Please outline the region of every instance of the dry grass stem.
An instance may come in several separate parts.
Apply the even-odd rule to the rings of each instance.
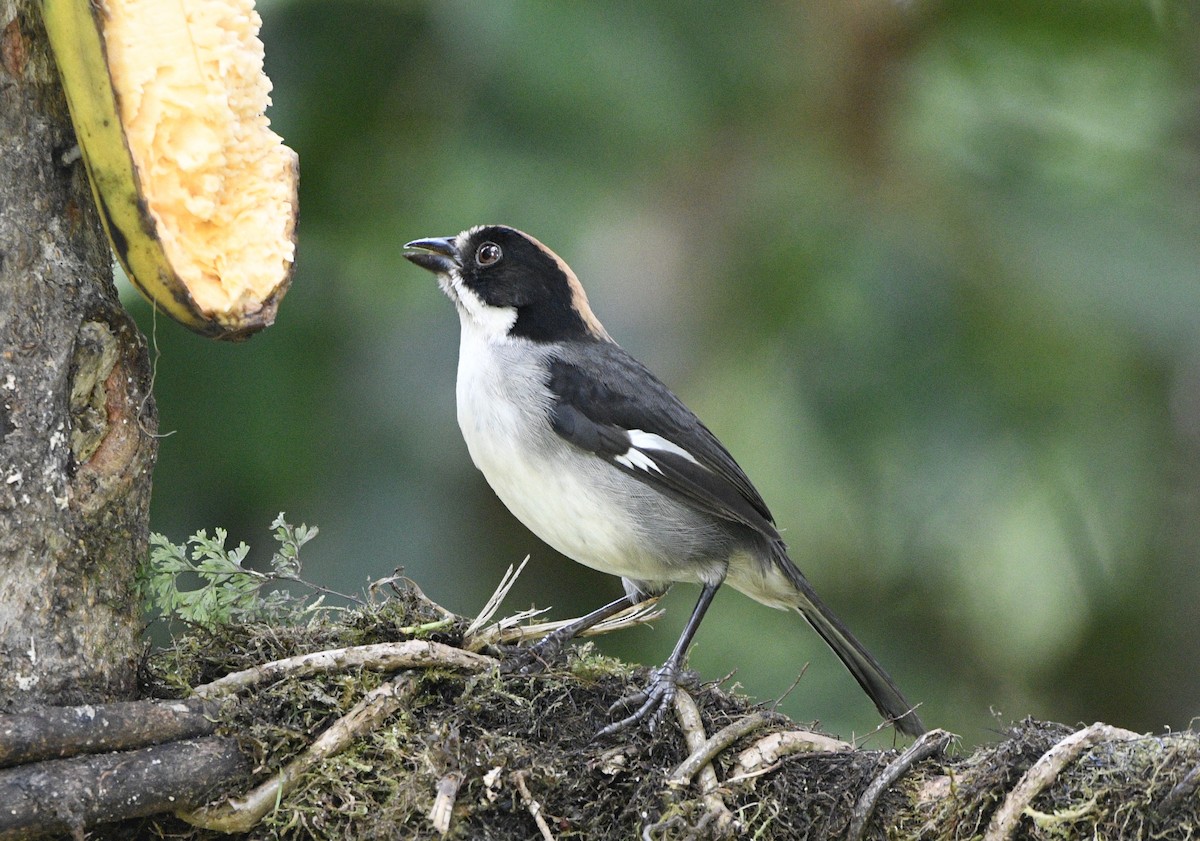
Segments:
[[[544,841],[555,841],[548,824],[542,814],[542,806],[532,795],[526,783],[527,771],[513,773],[512,778],[517,787],[523,803],[529,811],[535,822]]]
[[[572,623],[574,619],[524,624],[529,619],[545,613],[548,609],[522,611],[505,618],[476,633],[464,641],[464,649],[477,652],[489,645],[518,643],[523,641],[541,639],[559,628]],[[581,633],[581,637],[595,636],[655,621],[664,615],[664,611],[653,609],[659,599],[653,598],[629,608]]]
[[[530,557],[528,554],[515,569],[510,564],[500,582],[480,612],[464,632],[464,637],[468,640],[486,624],[498,610],[529,561]]]
[[[465,777],[461,772],[456,771],[445,775],[439,781],[437,785],[437,793],[428,816],[434,828],[443,838],[448,835],[454,807],[459,789]]]

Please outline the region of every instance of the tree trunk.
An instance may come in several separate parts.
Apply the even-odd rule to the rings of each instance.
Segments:
[[[150,368],[145,343],[119,302],[112,280],[112,256],[100,225],[36,4],[31,0],[0,0],[0,705],[11,711],[46,703],[64,704],[132,698],[140,652],[138,606],[133,595],[134,572],[146,552],[151,475],[156,453],[156,412],[149,388]]]

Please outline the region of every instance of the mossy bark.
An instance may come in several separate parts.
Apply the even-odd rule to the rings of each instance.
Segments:
[[[46,703],[65,704],[133,697],[141,645],[133,584],[135,567],[146,552],[151,474],[156,452],[156,411],[149,391],[150,369],[145,342],[120,304],[112,280],[112,256],[99,224],[66,107],[35,1],[0,0],[0,706],[14,711]]]

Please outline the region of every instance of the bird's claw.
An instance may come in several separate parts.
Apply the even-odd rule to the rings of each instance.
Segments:
[[[651,733],[655,733],[672,706],[681,677],[678,669],[668,664],[655,670],[645,688],[628,696],[623,697],[610,706],[607,714],[614,715],[619,710],[637,707],[632,714],[603,728],[595,734],[594,740],[603,739],[621,732],[646,721]]]
[[[519,649],[511,656],[503,658],[500,671],[504,674],[532,675],[541,672],[548,668],[550,664],[562,654],[567,641],[558,639],[552,634],[545,637],[537,643],[527,648]]]

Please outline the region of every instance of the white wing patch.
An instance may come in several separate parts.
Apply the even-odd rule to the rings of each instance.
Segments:
[[[647,451],[667,452],[684,458],[699,466],[699,462],[687,451],[662,436],[636,429],[626,431],[630,439],[630,447],[625,453],[613,459],[619,463],[631,469],[657,472],[661,474],[661,470]]]
[[[648,472],[653,471],[661,474],[661,470],[658,466],[651,458],[641,451],[631,447],[627,452],[614,458],[615,461],[631,469],[640,469]]]

